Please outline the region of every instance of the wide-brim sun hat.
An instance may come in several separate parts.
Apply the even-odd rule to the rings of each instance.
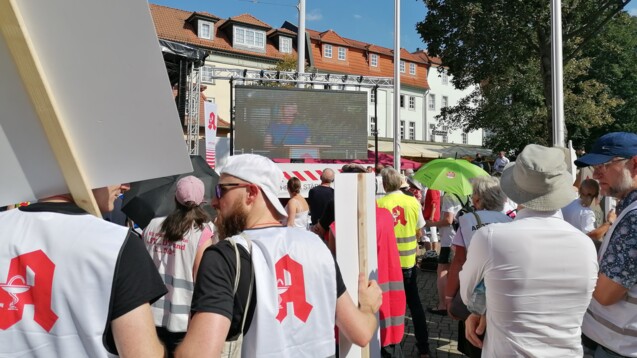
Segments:
[[[577,197],[572,185],[573,181],[572,175],[568,172],[563,151],[558,148],[550,148],[534,144],[526,146],[514,162],[509,163],[505,168],[500,179],[501,188],[511,200],[530,209],[540,211],[553,211],[561,209]]]
[[[252,154],[231,155],[219,174],[227,174],[256,185],[260,188],[264,195],[281,216],[287,217],[287,212],[279,200],[277,194],[281,187],[286,186],[283,173],[279,167],[271,160],[263,156]]]

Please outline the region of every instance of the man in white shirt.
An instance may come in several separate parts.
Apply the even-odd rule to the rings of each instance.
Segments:
[[[505,155],[505,151],[500,151],[494,163],[493,170],[493,174],[501,175],[503,171],[506,166],[510,161],[509,160]]]
[[[525,148],[515,162],[506,167],[502,175],[501,186],[506,195],[524,207],[513,222],[488,225],[475,232],[460,277],[460,291],[463,301],[470,307],[484,299],[475,288],[486,287],[486,312],[484,316],[472,313],[467,320],[465,332],[468,340],[483,350],[484,357],[581,357],[583,353],[581,341],[581,324],[596,284],[598,267],[594,245],[586,235],[563,220],[559,209],[574,199],[571,176],[567,171],[562,150],[531,144]],[[485,324],[488,328],[483,343],[478,336],[484,332]]]

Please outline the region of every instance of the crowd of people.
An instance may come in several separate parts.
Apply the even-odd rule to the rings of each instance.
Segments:
[[[637,134],[618,132],[602,136],[573,163],[582,170],[576,179],[569,173],[563,150],[530,144],[512,162],[500,151],[490,176],[471,178],[473,192],[469,198],[425,187],[413,177],[413,171],[400,172],[392,167],[365,168],[356,164],[345,165],[338,176],[332,169],[323,171],[320,185],[311,190],[307,199],[301,195],[299,179],[292,178],[286,182],[290,199],[285,207],[277,196],[284,174],[269,158],[251,154],[232,156],[222,170],[211,201],[217,215],[213,219],[201,207],[206,189],[200,180],[189,175],[177,181],[174,212],[152,220],[139,237],[133,230],[90,215],[78,207],[69,194],[51,196],[0,214],[1,258],[7,278],[0,286],[0,356],[49,357],[60,356],[205,357],[328,357],[338,355],[336,329],[355,345],[367,346],[379,328],[381,357],[402,357],[406,308],[410,311],[419,357],[431,357],[426,314],[448,315],[459,322],[458,350],[471,357],[582,357],[637,357],[637,171]],[[346,287],[335,257],[336,240],[345,240],[336,228],[343,223],[335,217],[334,183],[343,174],[376,172],[376,251],[378,258],[377,282],[360,273],[357,287]],[[423,307],[417,283],[420,258],[431,254],[437,258],[437,307]],[[116,198],[129,187],[117,185],[92,190],[101,212],[112,212]],[[598,216],[599,196],[617,199],[616,208]],[[478,157],[473,163],[487,170],[489,165]],[[348,293],[355,289],[358,303]]]

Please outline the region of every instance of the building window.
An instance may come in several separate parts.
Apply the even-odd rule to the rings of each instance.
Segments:
[[[441,103],[441,107],[443,108],[448,107],[448,96],[442,96]]]
[[[376,130],[376,117],[372,117],[374,116],[370,117],[370,131],[371,135],[374,135]]]
[[[405,122],[406,121],[402,120],[400,122],[400,138],[403,139],[405,138]]]
[[[208,22],[204,22],[200,21],[199,24],[199,29],[198,34],[200,38],[207,39],[212,39],[212,31],[213,27],[212,23]]]
[[[468,134],[467,132],[463,132],[462,135],[462,143],[464,144],[468,144]]]
[[[400,106],[401,108],[405,108],[405,97],[404,95],[400,95]]]
[[[346,48],[342,47],[338,47],[338,60],[346,60]]]
[[[411,140],[415,140],[415,122],[409,122],[409,139]]]
[[[323,54],[325,58],[332,58],[332,45],[326,44],[325,43],[323,50]]]
[[[410,63],[409,70],[410,75],[416,75],[416,64],[414,63]]]
[[[376,92],[373,88],[370,92],[370,101],[371,103],[375,103],[376,101]]]
[[[444,143],[448,143],[448,134],[446,133],[442,135],[442,142]]]
[[[429,98],[428,109],[431,110],[435,110],[436,108],[435,102],[436,98],[435,94],[429,94]]]
[[[409,99],[409,109],[411,110],[415,110],[416,105],[415,103],[416,101],[415,96],[410,96]]]
[[[401,73],[405,73],[405,62],[401,60],[400,63],[400,71]]]
[[[280,52],[285,53],[292,53],[292,39],[288,37],[280,36],[279,39],[279,48]]]
[[[378,55],[376,54],[371,54],[370,59],[370,65],[373,67],[378,67]]]
[[[432,133],[430,139],[431,142],[436,142],[436,138],[435,134]]]
[[[265,50],[265,32],[263,31],[246,28],[235,26],[234,29],[234,44],[247,47],[261,49]]]
[[[447,85],[448,85],[449,81],[448,75],[446,70],[443,69],[442,72],[441,77],[442,75],[442,84]]]
[[[215,84],[214,83],[213,74],[213,66],[202,66],[200,71],[201,73],[201,78],[202,82]]]

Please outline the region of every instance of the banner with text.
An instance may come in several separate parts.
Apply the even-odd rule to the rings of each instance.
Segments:
[[[216,104],[208,102],[204,102],[204,110],[206,122],[205,132],[206,154],[206,161],[210,167],[214,169],[216,164],[216,158],[215,148],[217,141],[217,108]]]

